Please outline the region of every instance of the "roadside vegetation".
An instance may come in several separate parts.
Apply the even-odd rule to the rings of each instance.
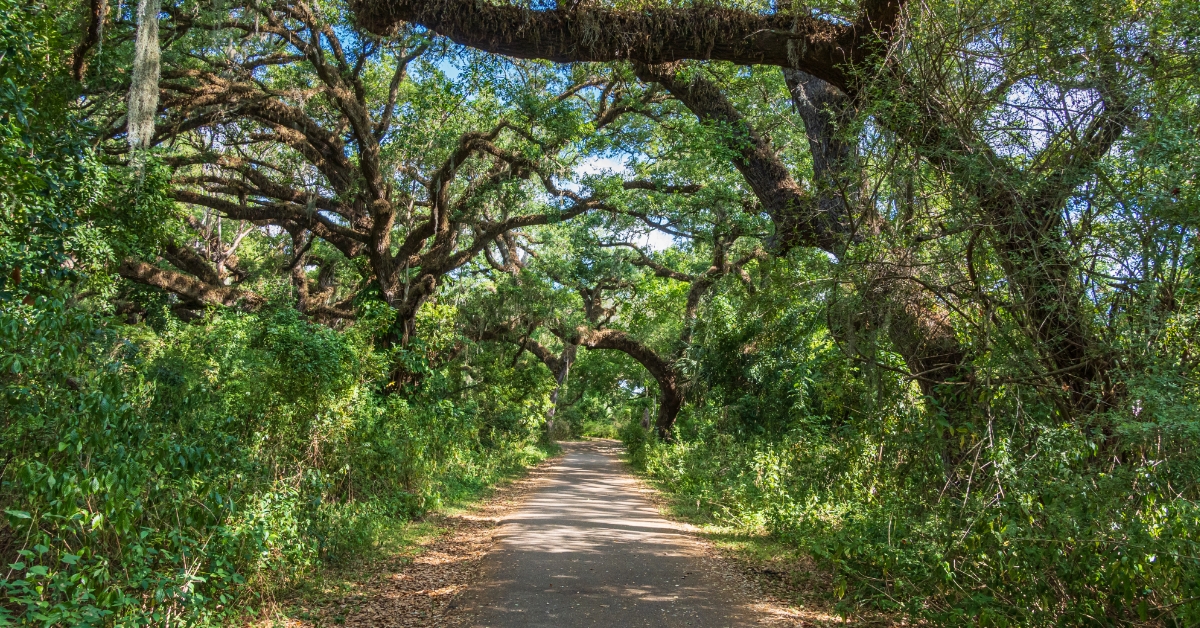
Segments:
[[[695,517],[831,574],[819,594],[846,613],[877,613],[946,626],[1190,626],[1200,623],[1200,292],[1197,249],[1200,208],[1200,13],[1190,1],[958,2],[587,2],[568,6],[467,0],[0,1],[0,624],[48,626],[232,625],[258,616],[279,597],[380,552],[404,553],[425,514],[465,500],[551,454],[555,438],[621,437],[637,467]]]

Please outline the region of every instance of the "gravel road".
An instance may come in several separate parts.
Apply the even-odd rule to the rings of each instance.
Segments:
[[[497,549],[485,559],[481,582],[457,602],[471,626],[495,628],[569,628],[599,626],[626,627],[685,627],[710,628],[753,625],[754,615],[735,589],[707,570],[702,545],[673,523],[660,516],[619,460],[620,445],[614,441],[593,441],[563,444],[565,455],[521,507],[503,520]]]

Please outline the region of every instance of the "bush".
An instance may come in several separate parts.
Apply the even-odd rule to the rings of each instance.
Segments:
[[[611,421],[593,419],[584,421],[580,429],[580,435],[584,437],[604,438],[613,439],[619,438],[619,431],[618,426]]]
[[[1039,426],[1028,432],[1006,430],[982,448],[972,488],[946,488],[938,451],[926,435],[890,421],[873,431],[867,424],[829,434],[804,429],[777,436],[739,439],[719,430],[720,415],[710,412],[691,419],[678,443],[657,443],[642,439],[643,430],[625,428],[631,451],[659,485],[687,502],[698,501],[718,522],[751,532],[765,530],[807,552],[831,568],[844,609],[872,608],[901,611],[943,625],[1017,626],[1092,625],[1095,616],[1115,624],[1193,625],[1200,617],[1200,545],[1195,534],[1200,522],[1195,496],[1167,487],[1193,487],[1200,463],[1190,446],[1164,464],[1130,455],[1145,445],[1133,445],[1119,456],[1133,461],[1118,466],[1097,455],[1085,433],[1068,427]]]
[[[168,325],[164,330],[113,327],[94,317],[76,316],[60,301],[41,300],[37,306],[14,306],[0,313],[2,349],[10,364],[0,408],[7,418],[4,442],[19,445],[9,452],[2,489],[6,518],[0,526],[4,557],[17,575],[2,581],[7,621],[86,625],[226,622],[243,611],[245,602],[369,549],[392,522],[405,520],[532,460],[526,445],[534,435],[529,427],[481,444],[482,420],[465,405],[415,396],[405,399],[373,393],[380,366],[371,348],[349,335],[307,323],[289,307],[250,315],[213,316],[203,325]],[[79,353],[55,351],[52,347],[82,347]]]
[[[618,430],[618,436],[625,445],[630,464],[636,469],[645,469],[650,448],[656,440],[651,431],[643,428],[638,421],[631,420],[624,423]]]

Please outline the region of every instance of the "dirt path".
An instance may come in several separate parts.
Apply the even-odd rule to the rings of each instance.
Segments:
[[[260,625],[291,628],[432,626],[466,628],[542,627],[571,628],[590,626],[632,627],[833,626],[846,624],[827,613],[780,603],[771,593],[779,584],[763,577],[764,569],[726,556],[682,525],[663,518],[651,500],[656,494],[631,475],[620,460],[621,444],[616,441],[561,442],[565,454],[534,469],[527,477],[503,487],[471,511],[435,520],[446,532],[412,558],[381,565],[354,586],[354,592]]]
[[[465,593],[458,602],[466,625],[492,628],[541,627],[571,628],[589,626],[722,627],[758,624],[762,618],[743,588],[712,570],[703,544],[660,515],[618,459],[619,446],[610,440],[563,444],[566,453],[519,509],[506,517],[498,533],[499,545],[483,560],[481,583]]]
[[[539,486],[560,458],[544,461],[523,478],[498,486],[493,494],[465,512],[432,516],[427,521],[443,531],[414,551],[375,563],[349,576],[340,593],[329,592],[320,599],[285,599],[281,605],[283,612],[250,624],[254,628],[323,628],[334,626],[349,628],[398,628],[457,625],[454,601],[479,578],[481,560],[496,546],[496,535],[503,520],[523,503],[525,497]]]

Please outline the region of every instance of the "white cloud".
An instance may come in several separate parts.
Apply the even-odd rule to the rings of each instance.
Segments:
[[[615,157],[589,157],[580,163],[575,170],[576,177],[581,177],[589,175],[630,175],[631,171],[623,160]],[[675,237],[658,230],[653,230],[632,239],[633,243],[645,250],[652,251],[660,251],[670,248],[675,245]]]
[[[617,174],[625,175],[630,172],[627,166],[622,160],[612,157],[588,157],[579,164],[575,170],[575,174],[579,177],[590,175]]]
[[[634,242],[643,248],[653,251],[661,251],[672,247],[675,243],[674,237],[658,230],[654,230]]]

